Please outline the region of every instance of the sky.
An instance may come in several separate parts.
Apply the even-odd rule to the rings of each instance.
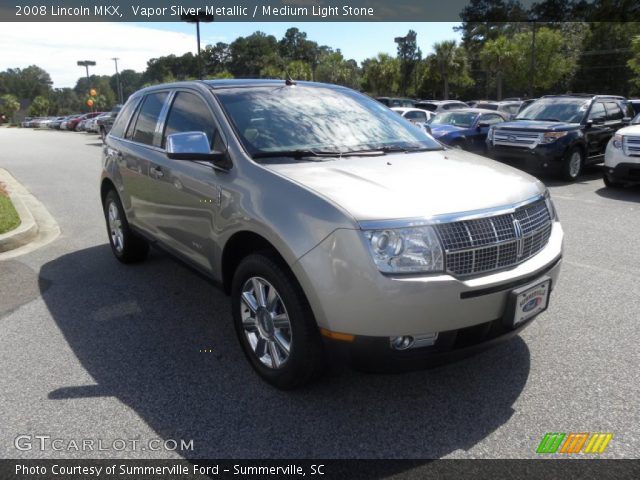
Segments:
[[[131,69],[141,72],[145,70],[147,59],[172,54],[181,55],[190,51],[195,53],[197,45],[194,25],[179,22],[111,23],[85,22],[61,23],[0,23],[0,72],[9,68],[22,68],[35,64],[48,71],[54,83],[53,88],[74,87],[78,78],[85,75],[84,67],[77,67],[77,60],[94,60],[98,64],[90,69],[90,74],[111,75],[115,73],[114,57],[118,57],[119,70]],[[349,23],[313,22],[303,23],[249,22],[244,23],[216,22],[201,25],[201,46],[221,41],[229,43],[238,37],[248,35],[259,30],[281,39],[288,28],[295,27],[307,33],[309,39],[342,51],[346,58],[360,61],[381,53],[396,54],[394,37],[405,35],[410,28],[416,31],[418,45],[424,54],[428,54],[434,42],[452,39],[460,40],[460,34],[452,30],[457,23],[436,22],[428,23],[394,23],[366,22]]]

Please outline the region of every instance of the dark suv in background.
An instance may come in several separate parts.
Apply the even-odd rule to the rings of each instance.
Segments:
[[[602,162],[608,141],[618,129],[629,123],[632,117],[632,109],[624,97],[615,96],[574,94],[545,96],[536,101],[519,113],[515,120],[494,126],[487,135],[487,149],[490,157],[529,170],[559,174],[564,180],[573,181],[578,178],[584,166]]]

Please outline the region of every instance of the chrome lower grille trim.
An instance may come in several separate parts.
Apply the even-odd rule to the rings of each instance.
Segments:
[[[623,151],[625,155],[630,156],[640,156],[640,136],[628,136],[624,135],[623,138]]]
[[[551,234],[552,220],[545,201],[541,200],[517,208],[514,212],[482,218],[440,224],[436,225],[445,253],[446,271],[452,275],[463,276],[496,271],[516,265],[532,257],[545,247]]]

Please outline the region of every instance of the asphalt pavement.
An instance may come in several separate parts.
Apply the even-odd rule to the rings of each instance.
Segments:
[[[55,241],[33,252],[0,263],[0,458],[335,458],[535,458],[538,444],[546,432],[613,432],[613,437],[602,458],[640,458],[640,249],[640,187],[613,191],[604,188],[599,167],[592,168],[574,185],[546,179],[566,233],[562,276],[552,295],[550,308],[519,336],[498,347],[463,361],[434,369],[395,375],[364,374],[346,368],[333,370],[321,382],[296,392],[281,392],[260,381],[244,359],[233,331],[228,297],[209,282],[165,254],[153,250],[148,262],[129,267],[116,262],[109,248],[98,192],[101,142],[94,134],[0,128],[0,167],[5,168],[45,205],[62,231]]]

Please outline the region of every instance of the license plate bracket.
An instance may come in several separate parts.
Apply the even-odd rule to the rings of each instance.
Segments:
[[[519,288],[512,290],[509,294],[503,319],[506,326],[510,328],[516,328],[521,324],[531,319],[544,311],[548,308],[552,282],[551,278],[546,275],[532,282]]]

